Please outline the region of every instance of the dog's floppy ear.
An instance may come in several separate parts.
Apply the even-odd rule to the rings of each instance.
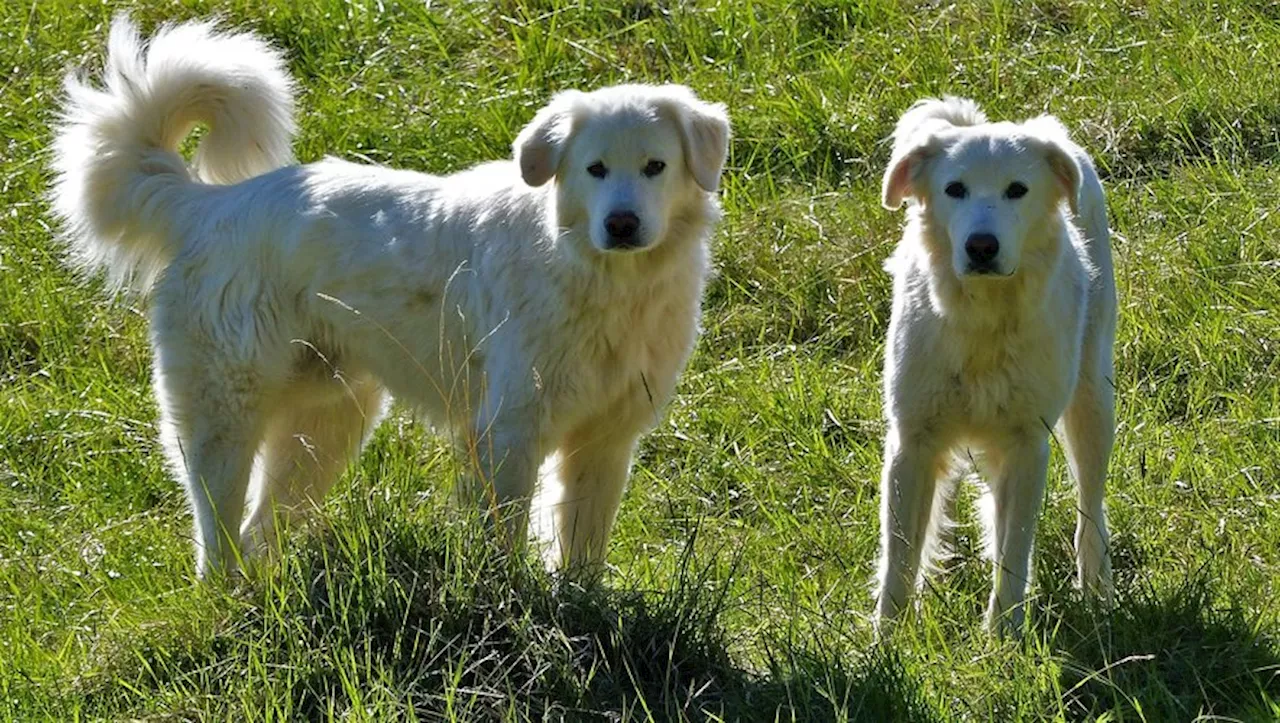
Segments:
[[[921,176],[925,164],[938,151],[940,142],[936,136],[930,133],[922,133],[916,135],[910,142],[896,144],[893,155],[887,168],[882,183],[882,204],[886,209],[895,210],[899,208],[907,197],[919,197],[918,180]]]
[[[917,101],[902,114],[895,126],[893,134],[893,153],[882,184],[882,204],[891,211],[899,208],[906,197],[919,197],[919,190],[915,185],[925,162],[941,148],[942,142],[939,134],[957,127],[981,125],[987,122],[986,116],[973,100],[946,95],[943,99],[925,98]]]
[[[1082,183],[1082,173],[1079,162],[1070,149],[1074,146],[1065,127],[1055,116],[1043,115],[1027,121],[1024,126],[1036,135],[1043,147],[1046,158],[1063,198],[1067,201],[1073,214],[1077,214]]]
[[[1073,215],[1078,213],[1079,200],[1082,178],[1079,162],[1064,148],[1056,142],[1049,142],[1047,146],[1048,162],[1063,195],[1068,203]]]
[[[523,179],[530,186],[538,187],[545,184],[557,174],[564,148],[572,129],[572,119],[574,106],[583,94],[578,91],[565,91],[558,94],[544,107],[535,116],[519,133],[513,145],[513,152]]]
[[[1067,201],[1073,215],[1078,213],[1079,200],[1082,182],[1082,174],[1079,163],[1066,147],[1054,140],[1050,139],[1045,141],[1045,150],[1049,166],[1055,178],[1063,197]]]
[[[727,158],[731,130],[726,108],[723,104],[703,102],[693,92],[684,86],[668,85],[661,89],[665,95],[663,104],[673,116],[680,130],[685,162],[698,185],[707,192],[714,192],[718,189],[720,176]]]

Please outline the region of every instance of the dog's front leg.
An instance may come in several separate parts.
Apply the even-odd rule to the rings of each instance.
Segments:
[[[1030,576],[1030,563],[1038,514],[1044,493],[1049,455],[1047,435],[1030,433],[1016,439],[999,458],[991,490],[994,504],[994,557],[993,562],[994,582],[987,614],[987,628],[998,634],[1019,634],[1024,620],[1024,595]]]
[[[936,451],[914,435],[903,435],[896,430],[891,430],[886,445],[881,488],[881,544],[875,624],[878,630],[898,616],[908,599],[917,579],[936,486]]]
[[[549,560],[555,567],[570,570],[588,577],[599,572],[606,557],[607,545],[628,477],[632,456],[639,434],[612,430],[602,424],[573,435],[565,442],[556,458],[557,468],[550,471],[559,483],[560,495],[551,510],[552,521]]]

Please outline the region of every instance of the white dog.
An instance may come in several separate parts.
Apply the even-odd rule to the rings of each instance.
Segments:
[[[66,105],[56,141],[53,201],[80,265],[149,292],[155,381],[166,453],[191,498],[199,575],[235,568],[239,553],[273,538],[273,504],[291,513],[313,504],[330,488],[383,415],[388,393],[408,403],[455,438],[476,467],[488,504],[512,504],[507,530],[522,537],[540,471],[556,494],[550,555],[558,564],[601,562],[639,436],[656,422],[694,345],[708,263],[708,237],[720,214],[716,192],[731,130],[723,106],[701,102],[686,87],[633,85],[558,94],[516,138],[513,161],[492,162],[446,177],[327,160],[292,166],[293,94],[281,54],[250,34],[226,34],[203,22],[163,28],[146,47],[135,27],[123,16],[112,25],[103,91],[68,77]],[[190,167],[178,153],[179,144],[198,121],[210,127]]]
[[[895,210],[910,197],[904,236],[887,266],[894,276],[894,296],[885,367],[886,411],[889,425],[882,478],[881,551],[876,623],[896,617],[936,550],[953,488],[945,479],[957,456],[976,460],[989,488],[988,544],[995,576],[987,623],[995,631],[1020,631],[1035,526],[1045,490],[1050,431],[1058,422],[1080,497],[1076,542],[1080,580],[1087,590],[1110,599],[1111,575],[1104,509],[1104,482],[1114,435],[1113,345],[1117,307],[1104,196],[1091,161],[1055,118],[1044,116],[1019,124],[989,123],[973,101],[949,98],[919,101],[902,116],[895,130],[893,155],[883,180],[883,206]]]

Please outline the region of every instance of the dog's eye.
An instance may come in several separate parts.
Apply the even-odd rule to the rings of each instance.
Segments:
[[[1004,194],[1007,199],[1015,200],[1024,196],[1028,190],[1026,186],[1019,182],[1012,182],[1007,188]]]
[[[666,163],[660,160],[650,160],[643,169],[643,174],[647,177],[653,177],[659,175],[665,169]]]
[[[967,195],[967,188],[963,183],[956,181],[948,184],[944,190],[947,196],[957,199],[964,199]]]
[[[607,176],[608,171],[602,162],[597,161],[587,167],[587,170],[590,175],[596,178],[603,178]]]

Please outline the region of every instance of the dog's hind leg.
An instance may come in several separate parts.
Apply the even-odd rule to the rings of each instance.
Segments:
[[[1024,596],[1031,572],[1031,555],[1039,512],[1045,489],[1049,454],[1047,433],[1030,433],[1024,437],[1013,440],[1010,446],[991,457],[994,476],[990,484],[994,516],[993,564],[994,582],[987,613],[987,626],[994,632],[1019,634],[1024,618]]]
[[[251,490],[250,513],[240,531],[242,548],[247,555],[262,550],[273,552],[276,547],[276,522],[289,523],[318,505],[358,453],[385,413],[385,392],[377,382],[368,378],[346,379],[341,397],[318,404],[306,404],[305,396],[288,394],[284,397],[302,397],[302,403],[275,409],[268,419]]]
[[[162,437],[171,466],[185,485],[193,514],[197,576],[203,579],[232,572],[238,566],[239,528],[244,510],[245,496],[261,431],[258,390],[251,373],[212,374],[212,365],[203,364],[188,354],[180,366],[167,356],[166,349],[157,347],[155,385],[161,413]]]
[[[940,471],[937,451],[930,444],[891,430],[886,445],[881,488],[881,547],[875,620],[877,628],[899,615],[916,583],[935,502],[935,489]]]
[[[1114,392],[1108,376],[1084,373],[1066,410],[1061,425],[1067,461],[1077,485],[1078,495],[1078,516],[1075,540],[1080,584],[1086,592],[1096,595],[1104,605],[1110,603],[1113,593],[1109,532],[1105,516],[1104,495],[1107,469],[1114,442]]]

